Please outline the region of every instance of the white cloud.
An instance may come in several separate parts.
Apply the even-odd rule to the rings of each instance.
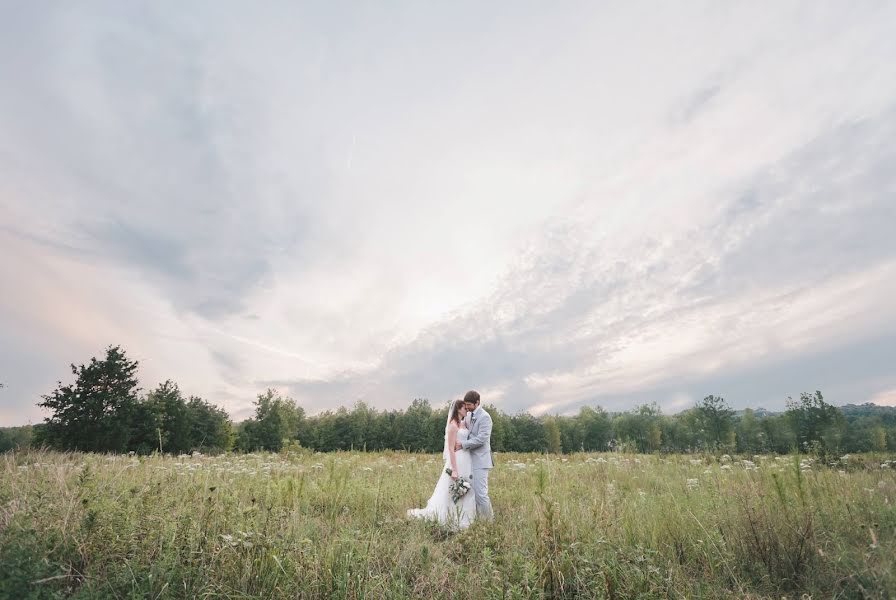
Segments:
[[[313,409],[364,399],[378,406],[401,405],[420,395],[440,402],[476,386],[508,410],[555,412],[592,400],[669,390],[663,406],[676,407],[704,382],[823,348],[833,351],[896,330],[888,306],[896,249],[887,232],[896,194],[890,139],[896,134],[893,7],[787,6],[773,12],[754,7],[628,5],[622,11],[591,5],[503,10],[455,6],[364,9],[348,14],[270,3],[247,12],[236,4],[211,12],[202,7],[23,7],[0,26],[0,76],[12,91],[0,98],[0,251],[0,277],[17,283],[0,299],[0,343],[29,349],[13,359],[30,375],[13,387],[22,412],[62,374],[52,365],[85,360],[109,343],[120,343],[144,361],[146,385],[168,377],[237,413],[268,383],[289,389]],[[864,390],[885,373],[853,372],[845,389]]]

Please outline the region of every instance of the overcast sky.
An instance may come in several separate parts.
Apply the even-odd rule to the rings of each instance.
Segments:
[[[293,397],[311,413],[363,400],[379,408],[403,408],[418,396],[440,405],[472,388],[507,412],[569,413],[588,403],[622,411],[651,400],[673,413],[709,394],[723,395],[732,406],[781,409],[787,396],[820,389],[831,403],[896,403],[896,40],[896,2],[451,3],[56,3],[0,0],[0,353],[0,426],[42,421],[38,397],[72,378],[67,365],[87,361],[115,343],[141,362],[141,385],[148,389],[167,379],[226,408],[236,420],[250,415],[254,396],[270,385]]]

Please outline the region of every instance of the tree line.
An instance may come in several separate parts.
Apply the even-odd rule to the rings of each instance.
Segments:
[[[310,416],[293,400],[269,389],[254,400],[255,416],[234,425],[226,411],[196,396],[185,396],[170,379],[144,395],[137,379],[138,361],[130,360],[119,346],[109,346],[104,358],[71,367],[74,383],[59,385],[37,404],[51,413],[40,425],[0,429],[0,451],[23,446],[42,446],[65,451],[162,453],[279,451],[296,446],[321,451],[345,450],[441,452],[446,410],[416,398],[406,410],[376,410],[363,402]],[[779,413],[748,409],[736,413],[721,396],[710,395],[685,411],[665,416],[655,404],[645,404],[627,412],[610,413],[599,407],[582,407],[575,416],[508,414],[493,406],[485,407],[493,417],[492,448],[499,452],[538,452],[565,453],[581,451],[688,452],[709,451],[747,453],[809,452],[820,455],[856,452],[896,450],[896,408],[871,405],[834,407],[818,391],[787,400],[787,410]]]

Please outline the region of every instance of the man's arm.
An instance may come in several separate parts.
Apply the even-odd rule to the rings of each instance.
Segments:
[[[471,436],[462,443],[464,449],[474,449],[482,446],[485,442],[489,440],[492,429],[492,421],[490,416],[488,413],[484,413],[484,417],[479,426],[479,433],[475,436]]]

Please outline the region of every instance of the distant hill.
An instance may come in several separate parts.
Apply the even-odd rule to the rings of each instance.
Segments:
[[[881,417],[887,420],[893,419],[896,422],[896,406],[888,406],[878,405],[871,403],[865,403],[860,405],[850,404],[844,405],[839,407],[845,416],[849,419],[861,417]]]

